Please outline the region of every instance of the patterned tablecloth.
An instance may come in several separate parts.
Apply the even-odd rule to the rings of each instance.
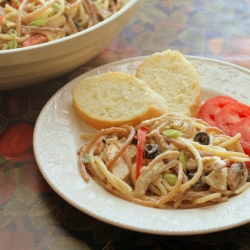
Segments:
[[[107,63],[130,57],[141,56],[168,49],[178,50],[184,54],[213,58],[233,63],[250,69],[250,0],[219,0],[215,1],[195,0],[146,0],[143,7],[130,21],[115,40],[98,56],[67,75],[42,83],[19,89],[0,91],[0,250],[14,250],[83,249],[123,250],[136,249],[163,249],[193,249],[250,249],[250,224],[219,232],[207,234],[183,236],[170,236],[154,235],[123,229],[97,220],[77,210],[57,195],[46,182],[40,172],[35,159],[32,145],[34,128],[38,115],[45,104],[61,87],[82,73]]]

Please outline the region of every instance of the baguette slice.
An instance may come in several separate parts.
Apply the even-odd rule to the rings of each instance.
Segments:
[[[134,77],[134,76],[119,72],[110,72],[84,79],[75,85],[72,92],[73,103],[76,111],[82,120],[89,125],[97,129],[108,128],[108,127],[124,125],[125,124],[135,126],[139,124],[144,120],[145,120],[160,116],[169,111],[168,106],[164,98],[148,87],[148,86],[145,82]]]
[[[151,55],[142,62],[137,68],[135,76],[140,79],[146,82],[150,88],[162,95],[167,102],[170,112],[176,112],[184,114],[193,117],[197,117],[201,105],[201,101],[200,84],[199,78],[195,69],[189,61],[178,51],[167,50],[160,53],[155,53]]]

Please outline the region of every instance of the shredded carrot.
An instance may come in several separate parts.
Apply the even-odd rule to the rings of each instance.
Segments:
[[[37,34],[33,36],[28,39],[24,42],[23,43],[23,47],[26,47],[39,44],[43,43],[48,41],[47,37],[45,35],[41,34]]]
[[[19,7],[16,3],[12,3],[11,6],[12,7],[16,9],[19,9]]]

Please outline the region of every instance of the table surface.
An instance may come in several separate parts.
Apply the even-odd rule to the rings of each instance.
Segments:
[[[75,77],[89,70],[110,62],[137,56],[142,56],[169,49],[178,50],[184,54],[213,58],[233,63],[250,69],[250,0],[219,0],[215,1],[195,0],[146,0],[143,7],[139,11],[130,21],[114,41],[98,56],[67,75],[39,84],[28,87],[0,92],[0,249],[18,250],[25,249],[47,250],[52,249],[97,249],[109,250],[150,249],[193,249],[250,249],[250,224],[219,232],[207,234],[186,236],[162,236],[130,231],[101,222],[79,211],[63,200],[56,194],[46,182],[40,172],[35,159],[32,144],[34,128],[37,118],[42,108],[54,93]]]

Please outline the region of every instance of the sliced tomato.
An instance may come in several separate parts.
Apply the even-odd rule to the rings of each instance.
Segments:
[[[232,124],[229,134],[231,136],[237,135],[235,134],[240,133],[241,133],[241,136],[240,141],[242,146],[244,150],[247,155],[250,155],[250,116],[243,119],[237,123],[236,122],[233,126]]]
[[[48,38],[43,34],[39,34],[41,33],[37,34],[31,37],[30,38],[23,42],[23,47],[31,46],[43,43],[48,41]]]
[[[216,96],[216,97],[209,99],[201,106],[199,113],[199,118],[200,118],[205,121],[210,125],[212,126],[216,126],[215,121],[215,117],[220,111],[223,107],[230,103],[234,103],[238,101],[230,97],[224,96]]]
[[[215,119],[215,123],[218,128],[222,130],[225,134],[230,135],[230,131],[232,126],[237,123],[241,121],[243,119],[249,116],[250,116],[250,107],[242,103],[236,102],[228,104],[225,106],[216,114]]]
[[[248,171],[249,174],[250,172],[250,160],[246,161],[245,160],[245,165]],[[248,153],[248,155],[249,155],[249,154]]]

